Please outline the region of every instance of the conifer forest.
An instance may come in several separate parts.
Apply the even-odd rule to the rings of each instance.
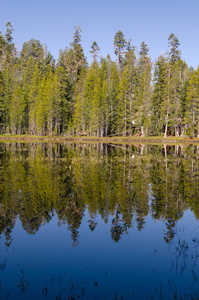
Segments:
[[[91,136],[102,137],[120,135],[127,136],[180,136],[199,137],[199,66],[196,71],[182,59],[179,39],[172,33],[168,38],[168,51],[160,55],[154,62],[150,59],[149,48],[144,41],[139,47],[135,47],[130,40],[126,41],[123,31],[118,31],[113,38],[113,50],[116,56],[116,60],[112,60],[109,54],[106,58],[100,56],[100,47],[95,40],[91,46],[90,54],[93,61],[88,65],[81,43],[81,28],[76,26],[74,32],[73,39],[69,46],[59,51],[59,59],[55,60],[45,45],[38,40],[32,39],[24,43],[20,52],[18,52],[13,39],[13,26],[8,21],[5,32],[0,32],[0,134],[26,134],[42,136],[60,135],[65,136]]]

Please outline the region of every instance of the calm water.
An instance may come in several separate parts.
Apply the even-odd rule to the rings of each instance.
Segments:
[[[90,144],[64,144],[60,145],[32,143],[25,144],[15,143],[0,143],[0,299],[199,299],[199,147],[195,146],[137,146]]]

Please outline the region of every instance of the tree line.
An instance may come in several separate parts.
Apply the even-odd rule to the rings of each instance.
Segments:
[[[48,50],[46,44],[42,45],[39,40],[32,39],[22,45],[22,50],[18,53],[12,37],[13,33],[13,26],[8,22],[6,26],[6,34],[0,33],[0,133],[43,135],[57,135],[96,136],[100,137],[118,135],[165,136],[171,135],[199,137],[199,67],[195,70],[187,65],[181,57],[178,38],[172,33],[168,39],[168,52],[159,56],[153,63],[149,55],[149,49],[146,43],[142,42],[139,51],[132,45],[131,40],[126,41],[123,32],[119,31],[115,34],[113,42],[114,52],[117,58],[114,62],[108,54],[106,58],[100,57],[100,48],[95,40],[91,47],[92,63],[88,65],[81,43],[81,28],[76,25],[73,40],[69,46],[60,50],[57,62]]]

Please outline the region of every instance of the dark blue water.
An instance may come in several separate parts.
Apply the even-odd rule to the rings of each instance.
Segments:
[[[0,299],[198,299],[199,283],[199,223],[197,219],[197,194],[198,190],[197,149],[187,147],[181,152],[171,147],[167,149],[165,162],[165,153],[161,146],[145,148],[129,146],[125,149],[114,149],[110,146],[100,147],[89,145],[80,146],[68,145],[63,146],[30,145],[15,145],[1,144],[1,181],[0,224],[1,233],[0,246]],[[156,181],[152,179],[153,169],[156,173]],[[191,200],[189,194],[193,195]]]

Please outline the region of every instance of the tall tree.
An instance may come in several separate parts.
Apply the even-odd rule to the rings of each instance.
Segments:
[[[48,66],[48,65],[53,63],[53,57],[47,49],[47,47],[46,45],[42,45],[40,41],[39,40],[31,39],[23,44],[22,49],[20,53],[20,57],[19,58],[22,70],[22,75],[25,71],[25,69],[28,61],[31,56],[33,58],[35,62],[37,62],[40,69],[41,69],[44,75],[46,71]]]
[[[170,49],[169,53],[170,59],[171,64],[175,64],[180,58],[181,54],[180,50],[178,48],[180,45],[178,38],[172,33],[172,35],[171,33],[168,39],[168,42]]]
[[[198,139],[199,137],[199,66],[196,71],[194,71],[191,77],[188,88],[187,93],[186,101],[187,109],[185,115],[185,122],[187,129],[187,133],[193,137],[194,137],[196,133]]]
[[[93,55],[93,62],[95,65],[96,61],[96,60],[99,55],[100,49],[97,43],[94,41],[91,47],[90,53]]]
[[[73,38],[73,42],[71,43],[73,59],[74,69],[74,81],[76,82],[80,73],[82,66],[85,65],[86,61],[86,58],[85,58],[83,49],[81,45],[81,31],[82,31],[80,27],[79,26],[75,26],[75,32]]]
[[[122,70],[122,64],[123,52],[125,48],[126,44],[126,39],[125,41],[124,34],[122,33],[123,32],[119,30],[115,35],[114,40],[113,46],[114,44],[115,53],[118,58],[119,72],[120,76],[120,80],[121,82]]]
[[[118,128],[118,133],[122,133],[125,137],[127,133],[128,130],[131,136],[131,124],[132,119],[131,110],[131,91],[132,93],[131,86],[131,80],[129,72],[127,67],[125,67],[121,80],[119,87],[118,100],[119,98],[118,105],[118,114],[117,118]]]
[[[165,99],[166,101],[167,93],[167,86],[168,82],[167,71],[167,60],[165,56],[161,55],[157,60],[155,63],[155,68],[154,72],[153,85],[152,106],[152,134],[155,135],[161,135],[164,123],[164,119],[165,117],[163,113],[163,106]]]
[[[151,70],[152,66],[150,58],[148,54],[149,49],[145,42],[142,42],[140,49],[138,62],[137,63],[137,82],[135,90],[136,96],[136,110],[135,121],[138,127],[138,131],[141,131],[142,136],[146,136],[149,132],[151,119]]]
[[[14,30],[10,22],[9,21],[6,25],[7,30],[6,28],[5,41],[5,63],[10,66],[10,71],[14,65],[16,61],[17,55],[15,45],[13,42],[13,39],[12,34]]]

